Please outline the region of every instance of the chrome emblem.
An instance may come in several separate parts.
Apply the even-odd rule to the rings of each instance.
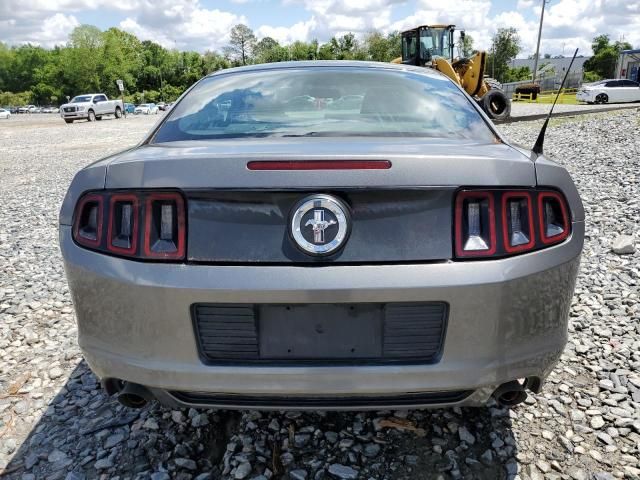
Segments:
[[[337,198],[327,195],[313,195],[302,200],[296,207],[292,214],[290,227],[292,236],[298,247],[307,253],[314,255],[328,255],[335,252],[344,244],[349,232],[349,219],[346,206]]]
[[[325,211],[318,209],[314,211],[314,218],[306,221],[305,226],[311,226],[313,230],[314,236],[314,243],[319,244],[325,244],[324,236],[324,232],[326,228],[337,223],[335,220],[326,221],[324,217],[325,217]]]

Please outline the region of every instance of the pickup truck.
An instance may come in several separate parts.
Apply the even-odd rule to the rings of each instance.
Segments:
[[[60,116],[64,119],[66,123],[73,123],[73,120],[86,119],[90,122],[97,120],[101,120],[104,115],[113,115],[117,118],[121,118],[124,110],[123,104],[121,100],[109,100],[105,94],[97,94],[85,94],[74,97],[69,103],[65,104],[60,107]]]

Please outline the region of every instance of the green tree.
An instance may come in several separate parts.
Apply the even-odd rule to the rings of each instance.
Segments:
[[[100,64],[104,46],[102,33],[97,27],[89,25],[80,25],[71,32],[67,49],[65,49],[61,59],[63,80],[67,94],[71,96],[81,93],[100,91],[101,86],[101,68]]]
[[[487,57],[487,67],[486,71],[490,76],[495,78],[504,83],[506,74],[509,69],[509,64],[511,60],[515,58],[521,49],[521,44],[520,39],[515,28],[511,27],[509,28],[500,28],[493,37],[492,42],[491,50]]]
[[[232,28],[230,35],[230,40],[228,45],[224,49],[226,54],[241,65],[245,65],[249,63],[257,40],[253,31],[247,26],[242,24],[238,24]]]
[[[457,45],[458,55],[464,58],[468,58],[472,56],[474,51],[473,44],[474,44],[474,40],[472,36],[466,33],[465,36],[461,36],[458,38]]]
[[[362,60],[366,58],[366,52],[360,51],[358,43],[353,33],[348,33],[338,38],[334,37],[329,42],[332,54],[334,59],[342,60],[345,59],[359,59],[358,57],[363,56]]]
[[[331,44],[332,43],[326,43],[324,44],[323,44],[319,47],[317,55],[317,59],[322,60],[330,60],[335,59],[333,48]]]
[[[523,67],[509,68],[506,73],[504,80],[506,82],[514,82],[526,80],[530,80],[532,76],[532,72],[528,66],[521,66]]]
[[[117,78],[123,80],[126,90],[135,89],[138,75],[143,65],[143,57],[141,54],[141,43],[138,38],[131,34],[115,28],[111,28],[103,33],[103,51],[100,60],[101,91],[110,96],[116,97],[121,95],[118,89],[116,83]]]
[[[600,78],[611,78],[615,77],[616,64],[622,50],[632,49],[632,45],[627,42],[616,42],[613,44],[610,43],[609,35],[601,34],[594,38],[592,44],[593,56],[584,63],[584,71],[594,74]]]
[[[399,32],[392,32],[385,36],[381,32],[375,31],[371,31],[364,37],[364,45],[363,47],[367,54],[367,59],[375,61],[385,62],[389,62],[398,57],[401,56],[400,37]]]
[[[269,55],[269,51],[276,48],[280,47],[279,43],[271,37],[268,36],[261,39],[255,44],[254,51],[254,56],[258,59],[262,58]]]
[[[316,59],[317,55],[317,41],[313,40],[315,41],[308,43],[300,41],[296,41],[289,46],[289,56],[291,60],[312,60]]]
[[[207,51],[203,56],[203,60],[204,64],[205,74],[207,74],[223,69],[229,68],[230,64],[228,60],[217,52],[213,51]]]

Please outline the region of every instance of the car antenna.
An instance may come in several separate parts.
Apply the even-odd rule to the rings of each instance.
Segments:
[[[567,78],[578,52],[578,48],[577,47],[568,68],[567,69],[562,82],[560,88],[557,93],[551,108],[544,122],[540,132],[534,145],[532,151],[538,155],[541,155],[543,152],[543,147],[546,130],[554,108],[567,79]]]

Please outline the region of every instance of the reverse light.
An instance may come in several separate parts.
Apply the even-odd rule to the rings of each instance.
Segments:
[[[535,235],[533,219],[533,214],[531,194],[525,191],[516,191],[514,192],[505,192],[502,196],[502,219],[504,248],[509,253],[513,253],[525,251],[534,247],[535,243]]]
[[[456,257],[494,258],[529,252],[559,243],[565,240],[570,235],[570,225],[569,212],[564,195],[555,191],[530,189],[512,190],[469,190],[458,191],[455,202],[454,236]],[[496,235],[497,230],[502,235]]]
[[[179,259],[184,257],[185,239],[184,203],[181,195],[177,193],[149,194],[146,200],[145,217],[145,232],[144,255],[150,258]]]
[[[138,196],[131,194],[115,194],[110,197],[109,224],[107,236],[107,249],[113,252],[126,255],[131,255],[135,254],[137,248],[138,234],[138,216],[139,205]]]
[[[149,191],[115,192],[103,191],[84,195],[77,204],[74,214],[73,238],[81,246],[111,254],[143,260],[179,261],[184,259],[186,247],[185,201],[179,192],[163,192]],[[105,210],[104,205],[109,205]]]
[[[556,243],[565,239],[569,233],[569,221],[564,199],[558,192],[543,192],[539,194],[538,201],[539,218],[542,242],[546,244]]]
[[[475,191],[463,191],[458,194],[456,202],[455,216],[456,232],[456,253],[458,257],[494,255],[496,249],[496,236],[494,202],[494,198],[489,192]]]
[[[92,194],[84,196],[77,205],[73,231],[74,237],[79,244],[88,247],[97,247],[101,244],[103,223],[103,200],[101,196],[96,194]]]

